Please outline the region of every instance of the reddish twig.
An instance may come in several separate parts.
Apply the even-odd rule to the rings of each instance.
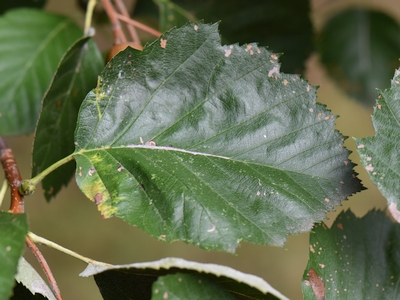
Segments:
[[[133,42],[139,45],[141,45],[141,42],[139,37],[135,28],[132,24],[126,24],[126,27],[128,30]],[[121,14],[128,18],[130,17],[125,5],[123,1],[121,0],[114,0],[115,3],[117,7]]]
[[[136,27],[152,35],[157,37],[161,36],[161,32],[158,31],[152,28],[137,21],[133,20],[128,17],[125,17],[125,16],[118,13],[116,13],[115,16],[122,21],[126,22],[127,24],[131,24]]]
[[[123,31],[120,23],[117,17],[116,18],[116,13],[114,8],[111,3],[110,0],[102,0],[102,3],[107,14],[111,22],[113,28],[114,40],[114,44],[118,44],[122,43],[127,42],[127,40]]]
[[[0,158],[5,174],[6,179],[7,179],[10,187],[11,193],[11,197],[10,212],[16,214],[24,212],[24,200],[23,196],[19,192],[19,186],[21,185],[22,179],[19,171],[13,154],[11,149],[7,146],[3,138],[0,135]]]
[[[26,243],[31,252],[33,253],[40,264],[50,284],[50,286],[57,300],[62,300],[61,292],[48,264],[44,257],[34,242],[27,235],[26,239]]]

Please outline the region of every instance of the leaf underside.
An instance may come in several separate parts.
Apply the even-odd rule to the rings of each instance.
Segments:
[[[127,299],[130,297],[135,297],[139,299],[150,299],[153,292],[154,299],[158,299],[160,292],[163,296],[166,291],[160,291],[156,292],[157,286],[170,275],[181,283],[184,277],[189,276],[188,280],[193,281],[200,281],[204,283],[204,289],[213,289],[230,300],[233,294],[236,299],[288,299],[261,278],[253,275],[243,273],[228,267],[214,264],[207,264],[188,261],[178,258],[165,258],[160,260],[151,262],[136,263],[127,265],[111,265],[106,267],[90,265],[79,275],[85,277],[94,276],[95,280],[104,299],[110,300],[119,299]],[[176,291],[185,292],[186,287],[176,287]],[[199,295],[201,292],[198,293],[193,289],[193,296]]]
[[[372,137],[356,139],[357,147],[361,160],[371,179],[378,188],[382,194],[387,200],[389,205],[389,209],[395,219],[400,223],[400,161],[399,157],[400,141],[400,70],[396,70],[395,75],[391,83],[391,88],[385,91],[381,91],[374,109],[372,120],[376,134]]]
[[[102,56],[95,43],[89,38],[84,38],[77,41],[67,52],[62,59],[50,87],[43,100],[42,107],[36,131],[32,157],[32,178],[59,160],[74,152],[74,133],[79,109],[82,102],[87,93],[96,85],[97,77],[104,65]],[[67,185],[74,173],[75,168],[74,164],[70,163],[55,170],[52,175],[44,178],[42,184],[45,194],[46,199],[49,200],[57,194],[63,185]]]
[[[17,270],[18,261],[24,250],[25,239],[28,229],[26,214],[12,214],[5,212],[0,212],[0,299],[8,299],[12,294],[12,289],[14,285],[14,275],[16,274]]]
[[[260,244],[283,245],[287,234],[294,234],[310,230],[314,222],[324,219],[326,213],[348,196],[360,190],[361,186],[353,171],[353,165],[348,159],[349,152],[343,147],[344,138],[333,129],[335,117],[323,106],[315,103],[315,89],[298,76],[280,73],[276,55],[254,44],[222,46],[216,25],[190,24],[178,29],[172,29],[141,52],[129,48],[116,56],[101,73],[98,87],[88,94],[81,107],[75,138],[76,148],[74,155],[77,163],[76,177],[78,184],[87,197],[95,202],[104,217],[117,216],[164,241],[182,240],[204,248],[234,251],[241,239]]]
[[[1,79],[0,84],[0,135],[18,135],[32,133],[35,128],[42,98],[50,83],[59,62],[61,58],[67,50],[82,34],[81,30],[70,19],[34,9],[16,9],[4,14],[0,19],[0,75]]]
[[[400,225],[392,222],[382,211],[372,211],[362,218],[357,218],[350,210],[340,214],[330,229],[323,225],[317,225],[310,235],[310,246],[309,261],[303,276],[302,286],[304,299],[329,299],[398,299],[400,295],[398,287],[400,283]]]

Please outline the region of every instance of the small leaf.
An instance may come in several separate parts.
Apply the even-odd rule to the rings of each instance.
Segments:
[[[0,299],[8,299],[12,294],[12,290],[15,282],[14,280],[14,276],[17,272],[18,261],[23,252],[25,241],[25,237],[28,231],[28,226],[25,214],[12,214],[5,212],[0,212]]]
[[[18,264],[18,272],[15,278],[18,284],[14,289],[14,294],[12,299],[34,299],[39,298],[52,300],[56,300],[55,296],[50,289],[47,284],[30,264],[22,257],[21,257]],[[41,297],[38,295],[42,295]]]
[[[2,79],[0,83],[0,135],[18,135],[31,133],[35,127],[40,108],[40,102],[56,70],[61,57],[66,51],[82,34],[80,29],[70,19],[34,9],[19,9],[11,11],[0,17],[0,58],[0,75]]]
[[[221,46],[217,26],[195,23],[169,32],[141,52],[131,49],[121,52],[109,63],[101,74],[98,87],[87,96],[82,105],[78,119],[76,138],[77,183],[86,196],[97,204],[104,217],[117,216],[164,241],[182,240],[207,249],[215,249],[233,252],[241,240],[261,244],[284,245],[286,235],[310,230],[314,222],[324,219],[326,213],[348,196],[360,190],[361,186],[352,169],[353,165],[348,159],[349,152],[343,147],[343,137],[334,130],[334,116],[323,106],[315,103],[315,89],[298,76],[280,73],[276,55],[254,44]]]
[[[95,43],[89,38],[84,38],[79,40],[70,48],[61,61],[51,85],[44,98],[39,120],[37,125],[32,157],[32,178],[59,160],[70,154],[74,151],[74,134],[79,108],[85,96],[96,84],[97,77],[104,65],[102,56]],[[45,177],[42,183],[46,199],[49,200],[56,195],[63,185],[67,185],[74,173],[75,166],[70,163],[59,168],[54,171],[51,176]]]
[[[323,224],[316,225],[310,236],[310,246],[309,261],[303,276],[302,286],[304,299],[398,299],[400,295],[398,288],[400,280],[400,225],[392,222],[382,211],[371,211],[362,218],[358,218],[349,210],[339,215],[330,229]]]
[[[387,200],[389,205],[389,209],[396,220],[400,223],[400,162],[399,158],[400,140],[400,70],[396,70],[395,75],[391,83],[391,88],[380,92],[372,119],[375,130],[375,136],[366,138],[356,139],[357,147],[361,160],[371,179],[379,189],[382,194]]]
[[[158,277],[157,281],[153,283],[152,292],[152,300],[166,300],[164,299],[175,300],[198,299],[221,300],[225,299],[230,300],[238,299],[235,296],[211,281],[202,276],[182,273],[172,274]]]
[[[90,265],[79,275],[85,277],[94,276],[97,284],[104,299],[108,300],[115,299],[131,299],[128,297],[136,297],[142,299],[150,299],[152,292],[152,286],[160,277],[170,274],[191,274],[194,278],[203,277],[214,286],[218,285],[218,289],[227,291],[232,295],[246,295],[251,299],[288,299],[273,288],[266,282],[262,279],[253,275],[243,273],[228,267],[214,264],[206,264],[188,261],[178,258],[166,258],[158,261],[131,264],[129,265],[118,265],[106,267]],[[227,293],[219,291],[225,295]]]
[[[400,27],[397,22],[387,15],[381,12],[363,9],[351,9],[340,13],[327,22],[318,40],[318,46],[322,62],[327,68],[330,74],[347,93],[368,105],[372,104],[376,96],[376,88],[387,88],[394,68],[399,65],[398,59],[400,50]]]

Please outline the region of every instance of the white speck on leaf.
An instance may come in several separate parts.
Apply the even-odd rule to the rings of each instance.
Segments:
[[[356,147],[359,149],[361,149],[365,147],[365,145],[363,144],[361,144]]]
[[[313,108],[309,108],[309,110],[311,113],[315,111],[314,110]]]
[[[229,57],[231,55],[232,51],[231,49],[226,49],[224,50],[225,52],[225,57]]]
[[[373,168],[372,164],[370,164],[368,165],[364,168],[368,171],[372,172],[374,170],[374,166]]]
[[[165,39],[160,39],[160,44],[161,48],[165,49],[167,44],[167,40]]]
[[[368,157],[367,156],[366,161],[368,161],[368,162],[372,160],[372,157]]]
[[[275,60],[279,59],[278,58],[276,54],[271,54],[271,58]]]
[[[397,204],[395,202],[391,202],[391,203],[388,207],[388,209],[394,219],[399,223],[400,223],[400,212],[397,207]]]
[[[214,231],[215,231],[216,228],[215,223],[214,225],[213,223],[211,228],[206,231],[210,233]]]
[[[275,73],[279,73],[279,68],[276,66],[274,66],[268,73],[268,77],[273,77],[274,72]]]
[[[118,172],[122,172],[120,171],[124,170],[124,168],[121,164],[118,169],[117,168]]]
[[[168,292],[164,292],[163,297],[163,299],[168,299]]]
[[[198,29],[198,25],[194,25],[194,30],[197,31]]]
[[[118,78],[120,79],[124,78],[123,72],[121,69],[118,73]]]
[[[91,176],[96,172],[95,168],[93,167],[91,167],[88,172],[88,175]]]
[[[11,251],[12,247],[11,249],[11,246],[7,246],[6,249],[7,252]]]

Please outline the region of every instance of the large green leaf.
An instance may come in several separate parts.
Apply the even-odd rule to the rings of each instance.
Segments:
[[[42,8],[46,4],[46,0],[15,0],[11,1],[1,1],[0,4],[0,14],[2,14],[8,10],[17,8],[22,7],[27,7]]]
[[[58,68],[51,85],[44,98],[39,120],[37,125],[32,157],[32,177],[36,175],[57,161],[74,152],[74,134],[79,108],[86,94],[96,85],[97,77],[104,66],[104,61],[95,43],[89,38],[84,38],[77,41],[68,51],[64,56]],[[70,163],[59,168],[54,171],[51,176],[46,176],[42,183],[45,194],[47,200],[56,195],[63,185],[67,185],[74,173],[75,166]]]
[[[400,295],[399,287],[400,281],[400,225],[391,221],[384,212],[372,211],[362,218],[356,218],[352,212],[346,211],[339,215],[330,229],[322,224],[316,226],[310,236],[310,246],[309,261],[303,276],[302,284],[304,299],[399,299]]]
[[[154,295],[158,295],[160,291],[156,292],[157,286],[168,277],[167,282],[172,278],[167,275],[175,275],[180,274],[185,279],[187,274],[191,274],[190,282],[195,278],[199,280],[205,279],[203,288],[208,290],[213,289],[217,291],[219,295],[242,296],[240,299],[288,299],[261,278],[253,275],[243,273],[228,267],[214,264],[206,264],[188,261],[177,258],[166,258],[158,261],[122,265],[100,266],[90,265],[79,275],[85,277],[94,276],[95,280],[104,299],[109,300],[131,299],[135,297],[139,299],[150,299],[152,292],[154,299],[160,299]],[[210,294],[207,298],[201,298],[196,292],[197,288],[194,288],[192,297],[185,299],[213,299]],[[180,293],[185,293],[188,282],[179,287],[175,286],[174,289]],[[167,292],[163,290],[162,295]]]
[[[40,108],[40,102],[50,83],[61,57],[66,51],[82,34],[80,29],[69,19],[34,9],[20,9],[11,11],[0,17],[0,75],[1,79],[0,84],[0,135],[15,135],[31,133],[35,127]]]
[[[320,53],[321,60],[328,70],[330,74],[339,84],[343,88],[352,96],[368,105],[372,104],[376,96],[376,88],[387,88],[394,68],[399,65],[398,61],[400,50],[400,26],[392,18],[385,14],[380,12],[363,9],[351,9],[340,13],[332,18],[324,27],[318,40],[318,46]]]
[[[81,107],[76,134],[76,149],[74,156],[77,162],[76,178],[78,184],[87,197],[95,202],[104,217],[118,216],[133,225],[137,225],[151,235],[166,241],[183,240],[207,249],[221,249],[233,252],[241,240],[260,244],[283,245],[287,234],[295,234],[310,230],[314,222],[325,218],[325,213],[351,194],[360,190],[361,186],[352,169],[353,165],[348,159],[348,152],[343,146],[343,137],[333,129],[335,117],[323,106],[315,103],[315,89],[298,76],[280,73],[276,55],[254,44],[221,46],[217,26],[198,23],[170,31],[142,51],[128,49],[116,56],[101,73],[98,87],[86,97]]]
[[[399,157],[400,149],[400,70],[397,70],[391,84],[391,88],[380,92],[372,119],[376,134],[372,137],[356,139],[357,146],[361,161],[368,173],[371,179],[377,186],[381,192],[388,200],[389,209],[396,220],[400,223],[400,161]]]
[[[12,294],[12,290],[15,282],[14,280],[14,276],[17,272],[17,267],[19,259],[24,249],[25,239],[28,229],[26,214],[12,214],[5,212],[0,212],[0,299],[8,299]]]

